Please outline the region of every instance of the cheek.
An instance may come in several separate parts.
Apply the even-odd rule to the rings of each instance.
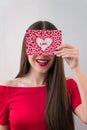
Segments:
[[[36,60],[37,56],[30,55],[32,56],[28,56],[28,60],[30,64],[31,67],[36,69],[40,68],[43,69],[36,63],[35,58]],[[55,56],[50,56],[49,58],[50,62],[49,63],[44,69],[48,69],[53,65],[55,58]]]
[[[28,60],[30,64],[30,65],[34,64],[34,56],[30,55],[32,56],[28,56]]]
[[[51,61],[50,59],[51,63],[52,64],[53,64],[55,60],[56,57],[55,56],[51,57]]]
[[[50,63],[49,61],[48,68],[49,68],[54,64],[55,60],[56,59],[52,57],[51,59],[50,57]]]

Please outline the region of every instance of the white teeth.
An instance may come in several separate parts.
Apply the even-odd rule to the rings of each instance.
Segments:
[[[42,63],[47,63],[49,61],[47,60],[37,60],[37,62]]]

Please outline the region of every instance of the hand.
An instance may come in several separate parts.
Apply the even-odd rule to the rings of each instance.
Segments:
[[[64,44],[60,46],[55,50],[55,52],[56,56],[60,57],[60,56],[65,59],[66,63],[67,62],[71,69],[74,69],[79,67],[79,52],[77,48],[69,44]]]

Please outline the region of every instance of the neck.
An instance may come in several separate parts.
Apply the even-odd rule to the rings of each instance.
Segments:
[[[47,74],[48,73],[40,73],[32,69],[31,68],[26,76],[27,81],[29,81],[29,85],[30,84],[34,86],[41,86],[46,85],[45,79]]]

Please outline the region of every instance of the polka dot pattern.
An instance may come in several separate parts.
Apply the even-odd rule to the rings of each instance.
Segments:
[[[26,36],[25,34],[26,38],[26,55],[55,55],[54,52],[57,47],[61,45],[62,41],[62,31],[60,30],[26,30]]]

